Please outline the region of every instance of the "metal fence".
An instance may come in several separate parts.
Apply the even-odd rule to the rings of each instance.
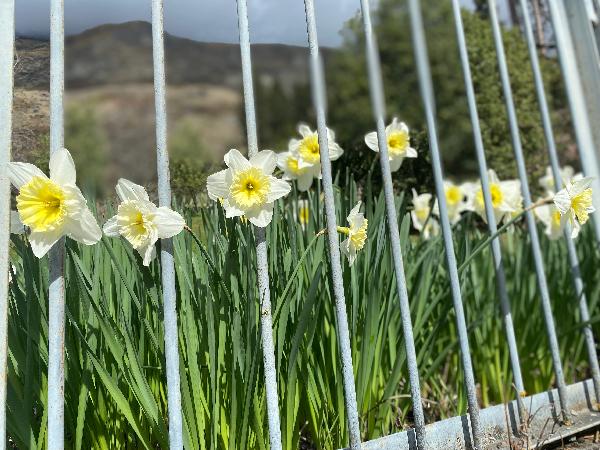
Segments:
[[[417,73],[424,107],[448,271],[468,403],[468,415],[425,425],[419,376],[389,160],[385,130],[385,103],[379,58],[368,0],[360,0],[365,37],[370,92],[379,145],[386,212],[402,323],[415,425],[414,429],[361,444],[355,385],[335,211],[331,165],[328,153],[325,84],[319,48],[313,0],[304,0],[313,98],[318,128],[331,276],[337,319],[337,329],[351,449],[409,448],[419,450],[449,448],[508,448],[510,441],[516,442],[524,424],[542,430],[540,437],[546,444],[599,425],[600,377],[596,348],[577,253],[568,229],[564,234],[574,286],[573,302],[577,302],[589,359],[591,378],[569,386],[565,383],[537,228],[531,210],[525,213],[556,384],[555,390],[526,397],[517,348],[518,331],[513,326],[506,283],[501,248],[496,238],[491,243],[501,313],[509,351],[515,394],[513,402],[480,410],[477,400],[476,377],[472,367],[467,328],[443,182],[443,171],[436,128],[435,97],[419,0],[408,0]],[[590,89],[600,93],[597,46],[584,0],[548,0],[549,10],[584,173],[595,178],[595,192],[600,193],[600,182],[594,132],[598,130],[600,107],[585,100]],[[10,187],[5,167],[10,159],[14,44],[14,0],[0,0],[0,389],[0,435],[5,449],[6,421],[9,201]],[[48,401],[48,449],[56,450],[64,448],[64,361],[65,305],[63,272],[64,246],[61,242],[50,253]],[[161,248],[170,449],[183,449],[175,279],[172,243],[166,239]],[[270,443],[271,449],[282,449],[265,229],[255,228],[263,358]],[[166,127],[165,68],[163,17],[163,0],[152,0],[152,15],[159,205],[171,205]],[[63,147],[64,47],[64,0],[51,0],[50,152]],[[452,2],[454,20],[490,236],[498,231],[493,209],[488,172],[459,0],[443,0]],[[495,0],[487,1],[512,143],[526,209],[531,203],[527,174]],[[549,158],[556,186],[562,186],[555,141],[526,0],[519,0],[522,33],[528,47]],[[247,5],[245,0],[237,0],[248,145],[250,157],[258,151]],[[600,242],[600,217],[593,218],[596,235]],[[556,425],[543,432],[544,424],[550,420]],[[596,209],[600,211],[600,196],[595,195]],[[528,415],[531,410],[537,411],[535,418]]]

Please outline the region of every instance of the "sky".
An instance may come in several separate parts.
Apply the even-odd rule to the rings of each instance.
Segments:
[[[174,35],[201,41],[236,43],[238,38],[237,27],[236,0],[164,0],[165,30]],[[306,45],[306,28],[304,14],[304,2],[300,0],[248,0],[251,35],[251,40],[255,43],[280,43],[300,45]],[[98,25],[109,23],[119,23],[136,20],[151,21],[151,0],[65,0],[65,31],[68,35],[75,34]],[[315,0],[320,45],[337,47],[341,42],[340,31],[346,21],[357,13],[360,7],[359,0]],[[49,31],[49,0],[18,0],[16,4],[16,31],[19,36],[46,37]],[[465,5],[471,7],[473,0],[460,0]]]

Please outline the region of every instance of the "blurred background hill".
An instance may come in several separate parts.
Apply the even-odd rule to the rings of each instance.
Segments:
[[[155,180],[155,144],[151,30],[150,23],[139,21],[99,26],[66,38],[66,145],[77,158],[80,181],[101,196],[123,175],[151,187]],[[176,192],[193,195],[204,190],[205,178],[229,148],[245,148],[245,137],[239,47],[235,44],[199,42],[166,34],[167,92],[172,179]],[[413,56],[407,8],[404,0],[381,0],[374,16],[382,63],[388,114],[407,122],[412,131],[413,144],[423,157],[406,162],[394,178],[400,186],[431,190],[431,171],[424,120]],[[440,141],[447,176],[459,180],[476,175],[476,163],[450,2],[422,1],[437,105]],[[363,135],[374,128],[370,103],[360,19],[357,15],[343,26],[341,46],[323,49],[329,101],[329,125],[336,131],[338,141],[347,152],[335,167],[350,171],[360,180],[365,177],[375,154],[364,146]],[[257,44],[252,47],[260,146],[280,151],[285,149],[299,121],[314,126],[308,75],[308,48],[278,44]],[[463,13],[488,162],[504,178],[516,177],[506,116],[485,2],[480,2]],[[21,37],[16,42],[15,80],[14,159],[46,164],[48,144],[49,42]],[[507,22],[503,32],[524,147],[533,186],[546,167],[545,146],[526,48],[518,28]],[[563,164],[577,157],[558,64],[554,55],[541,47],[542,64]],[[550,46],[553,36],[545,36]]]

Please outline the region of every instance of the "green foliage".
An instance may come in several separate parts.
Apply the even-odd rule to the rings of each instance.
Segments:
[[[206,179],[213,169],[214,163],[212,155],[208,154],[202,140],[201,134],[197,126],[191,121],[182,120],[176,124],[176,127],[170,135],[170,140],[169,144],[170,152],[170,164],[171,186],[174,194],[184,199],[196,201],[198,194],[205,191],[205,187]]]
[[[438,133],[445,170],[448,177],[463,178],[476,175],[477,169],[473,138],[456,38],[451,2],[426,0],[422,4],[432,78],[435,91]],[[369,93],[361,18],[357,16],[348,22],[344,31],[344,44],[326,55],[326,72],[329,110],[328,122],[346,153],[336,165],[349,166],[358,179],[364,178],[374,159],[374,154],[363,142],[364,135],[375,128]],[[382,0],[373,15],[382,66],[388,118],[396,116],[411,127],[413,143],[421,155],[428,154],[424,115],[413,51],[407,5],[404,0]],[[463,10],[463,17],[484,142],[489,164],[503,178],[516,178],[516,168],[489,20],[481,14]],[[528,172],[533,181],[541,176],[546,165],[546,148],[526,45],[519,29],[503,29],[503,36]],[[295,97],[281,97],[278,92],[270,96],[257,95],[257,111],[269,118],[258,122],[260,135],[267,146],[285,144],[287,138],[295,133],[294,126],[296,121],[308,121],[310,107],[306,104],[289,106]],[[564,111],[564,96],[557,61],[540,56],[549,101],[554,110],[558,112],[556,132],[560,141],[568,140],[568,120]],[[394,176],[398,185],[405,188],[427,186],[431,169],[428,159],[420,158],[415,161],[405,161],[403,169]]]
[[[168,447],[160,266],[157,260],[147,269],[125,240],[104,238],[97,246],[85,247],[67,239],[66,278],[67,323],[66,342],[66,449],[155,449]],[[252,227],[238,220],[225,220],[222,209],[216,204],[182,211],[206,247],[214,272],[188,233],[174,238],[185,448],[190,449],[268,449],[268,434],[262,366],[256,265]],[[273,224],[267,230],[280,410],[285,449],[298,449],[301,438],[320,450],[346,447],[348,439],[336,333],[335,306],[329,287],[326,238],[320,237],[309,247],[317,231],[324,227],[320,192],[309,192],[310,214],[305,230],[296,222],[293,211],[299,194],[294,191],[290,197],[277,203]],[[362,435],[366,440],[399,431],[411,425],[411,408],[404,346],[383,196],[374,194],[369,172],[362,196],[370,235],[353,268],[342,262]],[[465,413],[466,406],[452,304],[441,237],[425,241],[411,234],[404,196],[396,198],[422,390],[428,421]],[[23,237],[13,236],[11,260],[18,270],[10,287],[9,320],[8,433],[17,448],[44,448],[46,439],[45,429],[47,350],[47,258],[36,260]],[[498,301],[495,297],[495,272],[488,248],[471,260],[460,274],[475,373],[483,407],[512,396],[510,367]],[[539,393],[553,385],[552,368],[527,234],[517,223],[514,231],[502,237],[503,254],[526,391]],[[542,235],[543,253],[557,326],[567,382],[587,376],[586,352],[571,281],[566,250],[562,242],[550,242]],[[582,274],[591,311],[598,311],[600,296],[600,255],[587,226],[578,240]],[[468,214],[454,229],[458,265],[462,264],[485,237]],[[353,181],[336,188],[336,209],[340,223],[358,199],[358,187]],[[600,316],[596,314],[590,319],[597,333]]]
[[[65,147],[70,150],[78,169],[78,179],[82,187],[96,193],[100,197],[104,196],[108,180],[107,165],[107,139],[99,125],[93,106],[81,105],[72,105],[66,109],[65,122]]]

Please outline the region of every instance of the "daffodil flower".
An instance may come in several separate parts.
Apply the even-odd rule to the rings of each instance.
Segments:
[[[417,231],[422,232],[426,223],[428,219],[431,220],[430,216],[431,210],[431,204],[432,194],[428,193],[420,194],[420,196],[414,188],[412,190],[412,200],[413,208],[411,212],[411,217],[413,226]]]
[[[180,233],[186,224],[181,215],[167,207],[158,207],[150,200],[145,188],[125,179],[120,179],[116,187],[117,194],[121,202],[118,207],[117,214],[107,221],[102,229],[108,237],[116,237],[123,236],[143,258],[143,265],[148,266],[156,255],[155,245],[158,240],[172,237]]]
[[[300,199],[297,203],[297,214],[294,210],[294,212],[298,221],[301,225],[303,229],[305,228],[308,223],[310,215],[309,204],[308,200],[304,199]]]
[[[469,185],[457,185],[447,179],[443,182],[448,216],[451,223],[453,225],[460,221],[462,212],[470,209],[467,199],[468,199],[468,190],[464,190],[464,187]],[[439,206],[436,199],[434,207],[434,214],[439,215]]]
[[[545,175],[539,179],[539,183],[542,188],[544,188],[545,192],[551,195],[557,192],[556,187],[555,189],[553,172],[551,166],[546,167]],[[566,165],[560,169],[561,178],[562,180],[563,186],[568,184],[574,176],[574,169],[570,166]]]
[[[390,168],[392,172],[397,171],[401,166],[404,158],[415,158],[419,155],[416,150],[410,146],[410,138],[408,126],[403,122],[398,122],[397,118],[393,118],[392,123],[387,126],[385,131],[387,140],[388,155],[390,164]],[[366,145],[375,152],[379,152],[379,148],[377,132],[369,132],[364,138]]]
[[[232,149],[223,157],[228,168],[209,176],[207,180],[208,195],[213,200],[221,199],[227,218],[245,216],[254,226],[265,227],[272,221],[274,202],[288,194],[291,189],[290,184],[271,175],[277,164],[277,157],[275,153],[269,150],[261,151],[248,160],[237,149]]]
[[[11,211],[10,214],[10,233],[13,234],[22,234],[26,231],[25,230],[24,226],[20,218],[18,211]]]
[[[320,178],[320,147],[318,139],[318,133],[312,130],[305,124],[298,125],[298,131],[302,139],[291,139],[288,146],[291,153],[297,157],[298,165],[298,169],[313,169],[312,174]],[[327,135],[329,159],[332,161],[336,160],[343,154],[343,150],[335,141],[335,133],[327,127]]]
[[[308,190],[312,185],[314,178],[321,178],[320,165],[316,165],[309,167],[299,167],[299,162],[300,158],[297,150],[282,152],[277,155],[277,165],[283,172],[282,180],[297,180],[298,186],[298,190],[303,192]]]
[[[570,222],[572,229],[572,238],[575,238],[579,232],[580,226],[584,225],[589,219],[589,214],[596,210],[592,205],[592,189],[590,186],[592,182],[592,177],[587,177],[576,181],[572,181],[563,189],[556,194],[553,199],[555,205],[561,216],[562,223]]]
[[[338,233],[339,232],[348,236],[341,244],[341,250],[348,260],[350,267],[354,264],[358,252],[364,247],[367,237],[368,220],[365,218],[363,213],[359,212],[361,204],[359,201],[354,208],[350,212],[347,218],[349,227],[338,227]]]
[[[563,233],[565,222],[561,219],[561,215],[560,213],[554,204],[544,204],[534,209],[534,213],[545,227],[544,231],[550,240],[555,240],[561,237]]]
[[[86,245],[96,244],[101,237],[101,231],[93,215],[87,206],[87,202],[76,184],[76,172],[74,162],[68,150],[60,149],[51,155],[49,164],[50,172],[49,178],[37,167],[29,163],[12,162],[8,164],[8,175],[11,182],[19,192],[16,198],[17,209],[21,222],[31,230],[29,239],[33,253],[39,258],[43,257],[61,237],[67,236]]]
[[[514,180],[500,181],[495,171],[490,169],[488,173],[490,190],[493,208],[496,222],[501,223],[504,219],[509,220],[515,215],[522,211],[522,207],[523,201],[521,193],[521,186],[520,181]],[[480,184],[475,192],[471,197],[472,209],[482,217],[484,221],[488,221],[485,211],[485,206],[482,186]]]

